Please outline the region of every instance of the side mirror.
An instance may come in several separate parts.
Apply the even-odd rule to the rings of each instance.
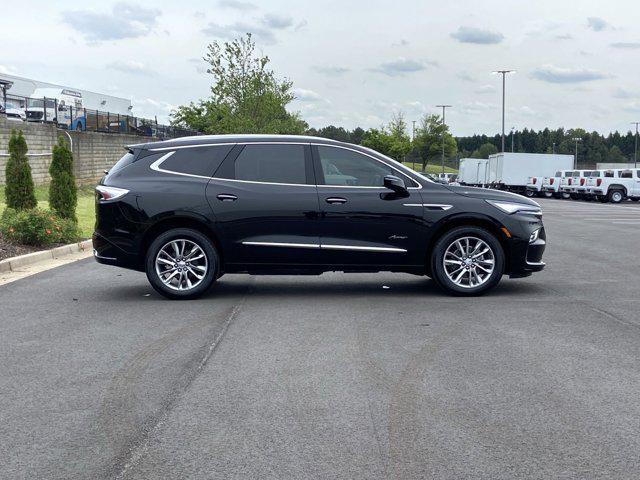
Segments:
[[[404,182],[401,178],[392,175],[388,175],[384,177],[384,187],[393,191],[397,193],[408,193],[407,189]]]

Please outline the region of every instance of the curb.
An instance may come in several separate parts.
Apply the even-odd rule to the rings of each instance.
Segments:
[[[48,250],[36,252],[10,258],[0,261],[0,273],[3,273],[16,270],[23,267],[58,258],[67,255],[84,251],[92,248],[92,240],[88,239],[77,243],[65,245]]]

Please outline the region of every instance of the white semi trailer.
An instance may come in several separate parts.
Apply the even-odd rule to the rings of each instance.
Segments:
[[[525,194],[527,182],[530,177],[538,177],[553,176],[556,171],[573,169],[574,159],[573,155],[515,153],[505,152],[489,156],[488,163],[488,173],[487,184],[492,188],[512,191]]]
[[[460,159],[458,181],[461,185],[485,186],[488,182],[488,160],[484,159],[470,158],[464,158]]]

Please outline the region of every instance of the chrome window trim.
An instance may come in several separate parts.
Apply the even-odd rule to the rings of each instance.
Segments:
[[[345,245],[323,244],[290,243],[284,242],[271,242],[249,241],[243,241],[242,245],[256,246],[279,247],[304,248],[314,248],[332,250],[368,251],[379,252],[386,252],[407,253],[406,249],[387,247],[373,247],[363,246]]]
[[[412,207],[424,207],[430,209],[437,209],[445,211],[450,209],[453,208],[453,205],[443,204],[430,204],[420,203],[417,203],[413,204],[403,204],[403,206]]]
[[[344,147],[346,146],[311,142],[310,144],[315,146],[319,146],[335,148],[339,148],[357,153],[375,160],[385,165],[399,173],[404,177],[409,179],[413,182],[418,184],[418,187],[407,187],[408,190],[418,190],[423,188],[421,183],[416,180],[410,176],[405,172],[386,162],[374,156],[359,150],[348,147]],[[386,190],[386,187],[368,186],[352,186],[330,185],[318,185],[318,187],[357,188],[382,188]]]
[[[266,141],[262,142],[238,142],[214,143],[168,147],[151,148],[149,151],[154,152],[166,151],[168,152],[149,166],[152,170],[164,173],[196,178],[246,183],[272,185],[313,187],[324,188],[378,189],[381,190],[389,190],[382,186],[359,186],[337,185],[299,184],[272,182],[253,181],[204,176],[179,172],[160,168],[161,164],[179,149],[233,145],[308,145],[333,147],[351,151],[368,157],[385,165],[394,170],[403,176],[418,184],[418,187],[407,187],[408,190],[418,190],[423,188],[422,184],[398,168],[370,154],[351,148],[345,146],[311,142],[287,142]]]

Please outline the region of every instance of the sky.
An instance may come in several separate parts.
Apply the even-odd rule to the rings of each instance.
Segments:
[[[632,121],[640,120],[640,3],[636,0],[535,0],[456,0],[448,2],[426,0],[366,1],[212,0],[152,1],[65,1],[23,0],[3,9],[3,27],[0,31],[0,72],[131,98],[134,114],[167,122],[172,108],[207,97],[212,80],[202,59],[208,42],[226,41],[252,31],[259,51],[269,56],[278,77],[292,79],[297,98],[291,105],[311,126],[378,127],[400,110],[409,124],[429,113],[439,113],[438,104],[451,104],[445,118],[454,135],[495,134],[501,130],[501,77],[491,71],[503,69],[517,70],[506,78],[506,129],[576,127],[603,132],[630,130]]]

